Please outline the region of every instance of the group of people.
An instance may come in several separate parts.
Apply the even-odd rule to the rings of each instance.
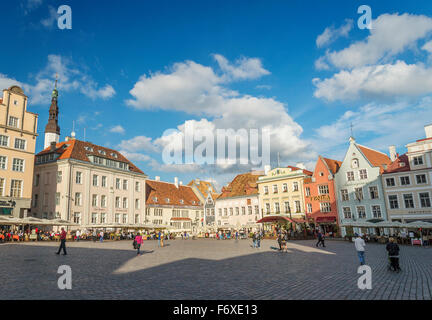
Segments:
[[[399,253],[400,249],[395,238],[391,237],[389,241],[386,246],[386,250],[388,255],[389,263],[389,269],[393,271],[400,272],[401,270],[399,263]],[[355,246],[358,256],[361,265],[366,265],[365,258],[365,248],[366,244],[361,234],[355,234],[356,237],[354,241]]]

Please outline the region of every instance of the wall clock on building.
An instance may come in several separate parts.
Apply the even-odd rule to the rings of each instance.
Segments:
[[[358,159],[352,159],[352,163],[351,164],[352,168],[358,168],[359,164]]]

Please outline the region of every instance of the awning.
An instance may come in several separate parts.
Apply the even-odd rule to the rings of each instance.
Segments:
[[[267,216],[269,217],[265,217],[257,221],[256,223],[260,223],[279,222],[289,222],[297,224],[306,223],[307,221],[303,219],[291,218],[290,218],[283,216]]]
[[[176,221],[191,221],[191,218],[181,217],[173,217],[169,220]]]
[[[318,223],[323,223],[327,222],[332,223],[336,221],[336,217],[318,217],[314,220]]]
[[[261,223],[276,222],[281,221],[292,222],[289,218],[282,216],[268,216],[270,217],[265,217],[257,221],[257,223]]]

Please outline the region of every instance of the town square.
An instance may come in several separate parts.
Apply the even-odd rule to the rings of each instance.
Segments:
[[[432,250],[418,247],[404,246],[401,251],[401,264],[403,271],[397,274],[387,270],[388,263],[384,244],[367,244],[366,262],[372,267],[372,290],[362,290],[358,288],[357,257],[352,243],[341,241],[328,241],[326,248],[316,248],[313,240],[293,241],[288,244],[288,253],[282,253],[270,248],[278,245],[275,241],[263,240],[260,249],[253,248],[250,240],[219,240],[213,239],[181,240],[167,240],[167,245],[160,249],[154,240],[145,241],[141,256],[136,256],[130,241],[95,242],[90,241],[69,243],[67,256],[55,256],[58,243],[32,243],[2,245],[0,249],[0,269],[4,286],[15,290],[2,290],[0,299],[88,299],[215,300],[329,300],[430,300],[432,295],[432,272],[430,265]],[[59,276],[56,269],[63,264],[70,265],[72,272],[72,290],[58,290],[57,285]],[[37,274],[37,278],[30,275]]]
[[[92,300],[237,301],[406,301],[431,301],[432,289],[432,3],[425,1],[381,0],[363,4],[352,1],[207,0],[107,1],[18,0],[1,2],[3,32],[0,69],[0,300]],[[254,305],[245,304],[206,309],[204,305],[177,304],[171,315],[209,316],[209,312],[242,312],[259,317]]]

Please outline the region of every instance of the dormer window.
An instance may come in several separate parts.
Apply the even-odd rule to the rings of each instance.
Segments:
[[[103,155],[106,155],[106,152],[103,150],[98,150],[99,153]]]
[[[171,201],[169,200],[171,199],[167,198],[165,199],[166,203],[169,203]]]
[[[405,167],[405,162],[400,162],[399,165],[401,167]]]
[[[158,199],[157,197],[153,197],[152,199],[155,203],[156,201],[157,203]]]
[[[180,199],[180,203],[183,204],[184,204],[184,200],[182,199]]]

